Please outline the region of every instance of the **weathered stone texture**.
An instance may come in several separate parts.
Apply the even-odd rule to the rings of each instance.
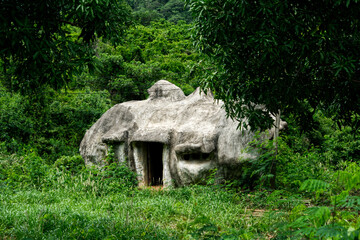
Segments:
[[[245,151],[254,134],[248,129],[236,129],[239,123],[227,118],[221,101],[215,101],[211,94],[206,95],[198,90],[186,97],[181,89],[167,81],[161,79],[148,90],[149,96],[147,100],[125,102],[114,106],[110,109],[87,131],[80,145],[80,152],[84,159],[86,164],[95,164],[102,165],[103,160],[107,153],[109,145],[113,145],[119,161],[128,161],[138,174],[140,183],[145,185],[158,184],[153,178],[159,178],[166,185],[185,185],[202,181],[210,169],[216,168],[220,169],[219,174],[226,175],[235,174],[231,171],[238,171],[240,164],[239,159],[245,159],[257,157]],[[161,158],[160,162],[155,160],[154,158]],[[154,168],[161,168],[160,173]],[[162,143],[157,145],[151,143]]]

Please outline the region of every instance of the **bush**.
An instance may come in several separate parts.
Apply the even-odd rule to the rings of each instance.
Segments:
[[[28,108],[28,104],[25,98],[17,94],[12,94],[0,88],[0,107],[1,111],[0,118],[0,141],[5,141],[9,143],[8,150],[18,150],[16,146],[14,145],[11,146],[11,142],[20,142],[27,143],[34,132],[34,124],[33,119],[29,118]]]
[[[0,180],[4,181],[8,185],[12,187],[28,187],[30,186],[38,188],[41,187],[44,178],[49,167],[50,166],[46,165],[44,160],[33,151],[30,150],[25,156],[19,156],[14,154],[10,155],[4,155],[0,156]]]
[[[75,174],[80,172],[80,171],[84,169],[85,165],[83,158],[79,155],[75,155],[73,156],[63,156],[58,159],[54,164],[54,167],[62,170],[71,172],[71,174]]]
[[[262,139],[261,135],[257,135],[247,151],[254,151],[258,154],[257,158],[244,161],[242,169],[242,174],[236,185],[251,189],[258,188],[256,189],[269,188],[270,186],[270,179],[274,177],[272,170],[276,163],[276,184],[277,188],[286,189],[290,191],[296,191],[304,180],[313,178],[320,179],[327,179],[332,173],[331,166],[324,156],[317,148],[313,147],[306,150],[307,146],[300,141],[297,144],[301,146],[294,146],[290,147],[288,144],[289,140],[287,135],[278,138],[278,152],[275,156],[275,148],[273,140]]]
[[[137,187],[138,184],[136,176],[136,173],[129,169],[129,167],[125,164],[127,163],[112,163],[109,165],[105,166],[103,171],[101,171],[100,177],[104,182],[106,186],[106,190],[112,192],[124,189],[131,189],[135,187]]]
[[[138,186],[136,173],[128,167],[126,162],[118,162],[118,160],[115,156],[114,149],[113,151],[113,146],[109,146],[108,154],[106,159],[106,163],[107,163],[99,173],[97,177],[101,179],[104,184],[105,190],[111,192],[124,189],[131,189]]]
[[[351,127],[346,127],[341,130],[337,130],[328,135],[324,136],[325,140],[323,145],[325,158],[334,165],[336,165],[341,162],[347,161],[360,163],[360,131],[354,131]]]
[[[355,163],[349,163],[347,167],[343,170],[336,171],[333,176],[325,181],[317,179],[308,179],[301,184],[300,190],[309,192],[317,200],[320,194],[324,195],[326,200],[331,202],[331,206],[312,206],[308,208],[303,205],[296,206],[291,212],[289,217],[289,221],[285,226],[288,235],[292,235],[292,238],[299,235],[298,239],[302,239],[306,238],[313,239],[359,239],[360,233],[360,219],[358,213],[360,209],[360,198],[357,196],[360,188],[360,166]],[[319,203],[323,205],[324,201]]]
[[[298,189],[302,182],[308,179],[326,179],[332,175],[331,166],[326,160],[322,153],[321,153],[315,148],[310,148],[308,151],[300,153],[295,151],[287,145],[283,139],[279,139],[279,149],[277,175],[277,182],[279,187],[287,189],[291,191]]]

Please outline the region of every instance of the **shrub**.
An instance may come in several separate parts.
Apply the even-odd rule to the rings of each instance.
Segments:
[[[339,170],[334,173],[332,178],[327,179],[327,181],[315,179],[308,179],[302,183],[300,190],[309,192],[317,198],[321,194],[326,196],[326,199],[331,200],[331,206],[312,206],[308,208],[302,205],[295,207],[289,216],[290,222],[286,224],[287,234],[293,237],[298,236],[299,239],[307,238],[312,239],[359,239],[360,233],[360,219],[358,215],[360,208],[360,198],[357,196],[360,189],[360,166],[355,163],[350,163],[345,170]]]
[[[41,187],[42,181],[49,167],[41,157],[36,154],[36,152],[29,150],[31,151],[24,156],[19,156],[15,154],[9,155],[2,155],[0,161],[0,172],[1,180],[11,187],[25,187],[32,186],[37,188]]]
[[[108,191],[113,191],[120,190],[125,188],[132,189],[138,185],[136,173],[128,167],[126,162],[118,162],[118,160],[115,156],[114,149],[113,151],[113,146],[109,146],[108,154],[106,160],[107,165],[105,165],[98,175],[104,183]]]
[[[349,127],[346,127],[341,130],[334,131],[330,134],[324,136],[325,140],[323,145],[325,158],[334,165],[338,164],[342,161],[360,162],[360,131],[356,131]]]
[[[79,155],[76,155],[72,156],[63,156],[58,159],[54,164],[54,167],[58,168],[65,171],[68,171],[73,174],[78,173],[82,170],[85,166],[83,158]]]
[[[18,94],[12,94],[6,91],[0,87],[0,107],[1,111],[0,118],[0,141],[5,141],[8,143],[7,150],[13,151],[17,151],[19,149],[15,146],[18,144],[10,144],[13,142],[20,142],[27,143],[34,132],[34,124],[33,120],[28,115],[28,103],[25,98]]]
[[[106,190],[112,192],[124,189],[131,189],[135,187],[137,187],[138,181],[137,183],[136,173],[135,173],[131,170],[129,168],[126,164],[127,163],[112,163],[106,166],[105,166],[103,172],[102,170],[100,176],[103,181],[104,181]]]

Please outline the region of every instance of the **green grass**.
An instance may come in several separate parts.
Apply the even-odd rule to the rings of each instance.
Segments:
[[[267,193],[257,192],[251,195],[247,193],[239,193],[234,190],[226,190],[224,186],[193,186],[181,188],[160,190],[136,188],[135,174],[121,165],[111,164],[102,170],[95,167],[85,167],[75,161],[76,157],[63,159],[52,166],[43,164],[42,159],[36,155],[30,154],[24,157],[12,155],[3,155],[0,162],[0,235],[0,239],[240,239],[248,239],[261,238],[274,231],[268,226],[278,222],[278,218],[268,217],[271,212],[261,211],[260,215],[255,210],[274,206],[274,199]],[[79,164],[68,169],[68,165],[74,161]]]
[[[197,186],[157,191],[149,189],[126,191],[101,195],[94,194],[90,191],[75,191],[65,186],[43,191],[32,189],[11,191],[13,190],[0,191],[0,235],[2,239],[236,239],[240,238],[247,239],[257,238],[269,234],[269,225],[279,220],[273,217],[269,218],[268,213],[252,216],[254,206],[246,194],[237,194],[224,191],[213,187]]]
[[[358,196],[359,180],[359,166],[354,163],[350,165],[343,171],[338,171],[338,185],[329,180],[329,184],[325,184],[326,190],[318,189],[318,184],[313,186],[304,181],[304,191],[287,191],[283,189],[271,191],[240,191],[235,182],[229,182],[222,185],[211,185],[212,179],[207,179],[208,185],[204,186],[195,185],[181,188],[170,188],[162,190],[149,188],[141,189],[137,188],[136,175],[124,165],[112,163],[101,169],[94,167],[84,167],[77,156],[64,158],[52,166],[44,164],[41,158],[33,154],[29,154],[25,157],[13,155],[0,157],[0,239],[211,239],[359,239],[360,231],[360,219],[358,215],[360,200]],[[332,196],[337,196],[337,207],[333,206]],[[348,178],[352,179],[353,184],[349,184]],[[333,185],[330,192],[327,188]],[[346,182],[346,188],[341,185]],[[314,184],[319,180],[312,180]]]

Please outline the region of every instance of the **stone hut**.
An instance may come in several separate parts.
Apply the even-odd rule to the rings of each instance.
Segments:
[[[112,145],[117,159],[121,162],[127,162],[132,169],[137,172],[140,185],[162,185],[167,186],[172,185],[179,186],[202,182],[211,169],[218,168],[217,176],[226,178],[240,173],[241,161],[257,156],[245,151],[254,134],[248,129],[237,129],[239,122],[227,118],[221,101],[215,101],[212,95],[201,93],[199,89],[190,95],[186,97],[181,89],[167,81],[159,80],[148,91],[149,95],[148,99],[140,101],[131,101],[118,104],[109,109],[86,133],[80,145],[80,152],[84,159],[86,164],[93,164],[102,165],[111,144]]]

